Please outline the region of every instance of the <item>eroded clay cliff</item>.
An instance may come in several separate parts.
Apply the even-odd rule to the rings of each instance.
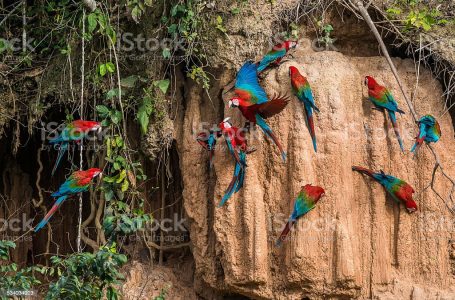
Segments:
[[[221,89],[233,79],[232,70],[218,70],[219,83],[210,90],[210,98],[195,84],[186,88],[184,112],[176,123],[177,141],[184,186],[183,196],[184,206],[191,222],[192,251],[195,261],[195,289],[203,295],[205,285],[222,292],[236,293],[259,299],[325,299],[329,298],[430,299],[454,299],[453,217],[443,201],[427,186],[431,181],[434,162],[433,156],[424,146],[414,158],[409,152],[401,153],[390,124],[383,113],[373,110],[366,98],[367,91],[363,84],[364,75],[372,75],[389,88],[406,114],[399,117],[398,121],[406,148],[410,149],[417,129],[386,61],[383,57],[358,57],[330,51],[313,52],[309,40],[303,39],[292,58],[278,67],[267,72],[262,84],[270,96],[279,93],[291,94],[288,70],[290,65],[297,66],[310,80],[320,112],[315,119],[318,153],[314,152],[305,122],[303,106],[294,97],[283,113],[267,120],[288,152],[288,160],[283,164],[275,147],[259,131],[251,135],[250,144],[258,150],[249,156],[244,188],[219,209],[217,205],[229,182],[234,166],[232,159],[223,147],[217,149],[213,171],[208,170],[207,155],[194,140],[201,123],[215,124],[227,116],[231,116],[235,125],[240,126],[245,121],[238,110],[227,108],[221,99]],[[416,70],[413,60],[395,58],[394,62],[419,115],[431,113],[438,117],[444,135],[435,148],[447,173],[454,175],[453,151],[455,147],[453,124],[449,114],[444,112],[441,84],[432,77],[431,71],[421,68],[416,90]],[[352,164],[383,170],[405,180],[415,188],[419,211],[411,215],[389,199],[379,185],[351,170]],[[279,249],[273,245],[278,233],[291,210],[293,201],[301,185],[311,183],[325,187],[326,195],[316,209],[299,221],[298,229],[292,233],[292,239]],[[445,197],[449,192],[451,184],[437,173],[434,188]]]

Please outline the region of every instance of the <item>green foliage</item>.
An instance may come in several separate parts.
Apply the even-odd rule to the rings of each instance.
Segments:
[[[64,259],[56,256],[51,257],[52,268],[50,268],[49,275],[56,275],[60,278],[54,283],[51,283],[45,300],[61,299],[102,299],[105,292],[107,299],[111,300],[118,299],[118,293],[115,287],[123,278],[119,270],[127,261],[127,257],[123,254],[117,253],[115,242],[110,247],[106,246],[100,248],[95,254],[86,252],[82,253],[75,253]]]
[[[117,234],[130,234],[143,228],[146,222],[150,221],[151,217],[145,214],[142,210],[143,201],[139,201],[139,209],[132,210],[127,202],[128,198],[128,194],[132,196],[137,195],[136,187],[138,182],[147,178],[142,169],[140,163],[130,161],[125,154],[128,152],[127,144],[120,134],[115,134],[105,138],[106,152],[105,160],[109,163],[103,180],[102,190],[107,204],[104,216],[103,227],[106,236],[114,238]],[[120,111],[108,107],[104,105],[98,105],[96,108],[104,126],[117,125],[121,121],[122,115]],[[122,83],[131,86],[136,82],[137,78],[131,77]],[[155,84],[161,89],[165,89],[165,84],[160,81]]]
[[[35,286],[42,283],[34,277],[34,272],[38,272],[43,273],[45,269],[35,266],[24,268],[19,268],[17,264],[13,263],[8,264],[7,262],[9,259],[9,253],[10,249],[14,249],[16,246],[15,242],[2,240],[0,243],[0,300],[7,300],[6,291],[29,291]]]
[[[197,12],[198,9],[195,6],[192,1],[186,1],[182,3],[180,2],[172,7],[170,11],[170,18],[164,18],[163,21],[167,24],[168,32],[172,37],[176,39],[181,38],[185,39],[186,43],[190,44],[195,41],[198,36],[198,30],[200,26],[202,21]]]
[[[108,108],[107,106],[103,105],[98,105],[97,104],[96,109],[101,118],[102,118],[102,123],[101,121],[102,126],[109,126],[112,124],[116,125],[120,124],[120,123],[123,118],[122,112],[115,109]],[[114,97],[114,95],[118,95],[118,89],[114,89],[114,90],[108,92],[107,98],[108,97]],[[110,95],[108,94],[111,93]]]
[[[87,23],[86,28],[85,38],[88,40],[92,40],[94,34],[98,33],[109,38],[107,39],[114,45],[116,41],[116,32],[109,22],[109,16],[97,8],[95,11],[87,15],[86,20]]]
[[[108,73],[114,73],[115,71],[115,65],[111,62],[106,62],[108,63],[100,64],[98,66],[98,74],[102,77],[106,75]]]
[[[286,40],[298,40],[299,36],[299,27],[297,24],[293,23],[292,22],[289,26],[289,28],[286,32],[282,32],[281,34],[285,39]]]
[[[201,84],[203,88],[207,90],[208,89],[210,88],[210,80],[207,74],[202,67],[192,66],[190,72],[186,75],[190,78],[194,80],[199,84]]]
[[[171,286],[172,285],[168,285],[168,286],[163,288],[160,292],[160,295],[156,296],[153,300],[165,300],[168,292],[168,290]]]
[[[322,35],[322,37],[318,38],[318,42],[319,42],[325,45],[326,48],[329,48],[334,43],[334,39],[331,37],[331,33],[332,33],[334,29],[332,25],[330,24],[326,24],[322,21],[318,21],[317,24],[318,28]]]
[[[151,98],[148,94],[143,97],[141,105],[139,107],[137,114],[137,119],[140,125],[142,134],[146,134],[148,129],[149,122],[150,116],[154,111],[154,101],[152,97]]]
[[[206,41],[207,33],[212,28],[223,33],[227,31],[224,25],[222,17],[218,15],[213,21],[211,13],[204,13],[205,7],[211,7],[216,2],[210,3],[199,1],[179,1],[171,6],[169,15],[162,17],[161,21],[167,28],[167,32],[169,36],[180,44],[184,49],[179,58],[189,66],[191,64],[197,64],[188,76],[196,80],[196,82],[203,85],[207,90],[209,87],[209,81],[206,74],[202,66],[207,57],[202,46]],[[174,54],[170,49],[163,49],[162,56],[167,59],[172,59]]]
[[[131,16],[133,20],[137,23],[138,23],[141,16],[145,13],[146,7],[146,6],[151,7],[153,3],[153,0],[127,0],[126,3],[128,7],[131,11]]]
[[[144,96],[140,105],[138,109],[137,115],[137,119],[140,125],[142,134],[147,134],[148,127],[150,120],[151,114],[158,118],[162,118],[163,112],[161,108],[160,110],[158,103],[161,96],[156,93],[154,88],[158,88],[162,94],[166,93],[169,87],[170,82],[168,79],[162,80],[154,81],[151,88],[144,89]]]
[[[223,24],[223,20],[221,16],[218,15],[216,18],[215,24],[215,28],[223,33],[225,33],[225,35],[227,31]]]
[[[427,31],[431,30],[434,26],[439,25],[443,25],[449,22],[444,18],[442,13],[438,7],[434,8],[429,7],[420,1],[414,0],[404,2],[403,0],[398,1],[394,1],[396,2],[386,10],[389,19],[393,20],[398,19],[404,26],[404,32],[414,30],[422,30]]]

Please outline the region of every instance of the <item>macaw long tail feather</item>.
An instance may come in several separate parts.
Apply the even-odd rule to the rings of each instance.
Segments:
[[[291,221],[288,221],[280,236],[277,240],[275,244],[278,247],[280,247],[285,240],[290,231],[292,227],[295,222],[296,221],[289,220]]]
[[[314,104],[312,104],[312,108],[318,113],[320,112],[319,108]]]
[[[243,162],[242,162],[238,153],[236,149],[233,149],[232,153],[234,156],[237,164],[238,163],[243,165]]]
[[[47,224],[50,219],[59,207],[67,198],[66,194],[65,196],[63,196],[59,197],[52,207],[40,223],[35,227],[34,232],[37,232]]]
[[[66,151],[68,148],[68,142],[62,142],[60,145],[60,146],[57,159],[54,165],[51,175],[53,176],[62,158],[66,152]]]
[[[395,112],[391,111],[388,111],[391,121],[393,125],[394,131],[397,137],[400,147],[403,152],[405,151],[404,149],[403,142],[402,140],[399,132],[397,123],[396,118]]]
[[[242,165],[240,163],[236,163],[236,164],[233,177],[228,187],[225,192],[225,194],[222,199],[218,206],[219,207],[223,206],[226,202],[232,195],[237,189],[237,187],[239,184],[239,178],[243,169]]]
[[[422,144],[424,140],[424,137],[421,138],[417,138],[416,141],[411,150],[411,152],[413,152],[419,149]]]
[[[218,205],[218,207],[220,207],[224,205],[230,198],[235,191],[236,187],[238,183],[238,179],[237,177],[233,177],[228,187],[225,192],[225,194],[222,199]]]
[[[313,115],[312,108],[310,107],[307,109],[306,105],[305,108],[307,116],[307,121],[310,134],[312,139],[314,150],[316,152],[317,152],[317,148],[316,137],[315,132]]]
[[[236,163],[239,163],[243,165],[243,164],[237,151],[233,146],[230,140],[230,138],[229,136],[225,136],[225,140],[230,153],[234,156]]]
[[[419,128],[419,134],[414,145],[411,150],[411,152],[413,152],[419,148],[422,144],[425,138],[425,133],[426,133],[425,129],[425,125],[420,125]]]
[[[266,135],[267,136],[272,139],[272,140],[279,149],[280,150],[283,161],[286,161],[286,153],[283,149],[279,141],[274,134],[271,129],[260,115],[256,114],[256,122],[261,129],[263,130]]]
[[[375,179],[373,175],[376,172],[373,172],[373,171],[363,167],[357,166],[352,166],[352,170],[369,176],[373,178],[374,179]]]
[[[243,186],[243,184],[245,176],[245,171],[246,171],[244,167],[242,167],[239,173],[237,187],[236,185],[235,193],[237,193]],[[242,165],[246,165],[246,153],[242,151],[241,153],[240,151],[240,156],[242,163]]]

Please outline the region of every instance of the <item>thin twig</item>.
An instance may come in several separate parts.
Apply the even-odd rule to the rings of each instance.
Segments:
[[[6,20],[20,7],[23,2],[24,2],[26,1],[22,0],[4,17],[2,21],[0,21],[0,28]]]

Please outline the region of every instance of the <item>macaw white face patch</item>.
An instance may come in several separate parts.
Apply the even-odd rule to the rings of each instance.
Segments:
[[[239,106],[239,100],[238,98],[234,98],[230,100],[229,103],[229,107],[238,106]]]
[[[224,128],[228,129],[232,127],[232,125],[230,121],[230,119],[232,118],[228,117],[223,120],[223,124]]]

